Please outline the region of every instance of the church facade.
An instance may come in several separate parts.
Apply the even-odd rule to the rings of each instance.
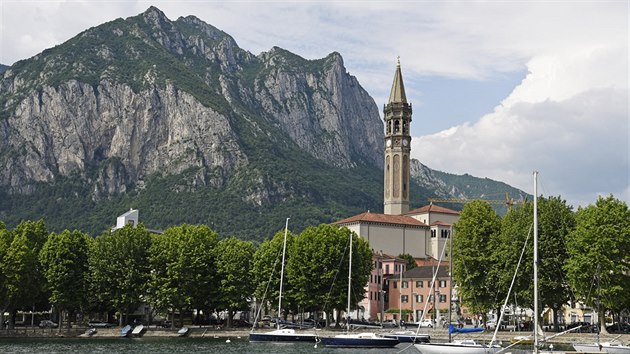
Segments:
[[[359,319],[382,319],[385,311],[390,308],[389,299],[398,298],[392,303],[402,307],[400,287],[397,280],[388,281],[401,276],[406,271],[406,261],[397,256],[404,254],[412,255],[417,264],[436,264],[447,244],[452,231],[452,226],[459,218],[458,212],[431,204],[410,211],[409,199],[410,193],[410,167],[412,106],[407,100],[400,64],[398,60],[388,103],[384,107],[385,138],[384,143],[384,213],[376,213],[368,211],[336,222],[335,224],[347,227],[369,242],[374,254],[373,259],[374,268],[370,277],[370,282],[366,287],[366,298],[359,304],[360,310],[351,317]],[[421,314],[414,314],[414,318],[420,318]]]

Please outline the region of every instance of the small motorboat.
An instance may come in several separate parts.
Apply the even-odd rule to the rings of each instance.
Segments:
[[[131,335],[133,328],[131,325],[125,325],[120,331],[120,336],[123,337],[128,337]]]
[[[144,334],[145,330],[145,327],[141,324],[133,328],[132,332],[132,336],[135,337],[140,337]]]
[[[184,337],[188,336],[191,330],[187,327],[181,327],[177,332],[178,336],[180,337]]]

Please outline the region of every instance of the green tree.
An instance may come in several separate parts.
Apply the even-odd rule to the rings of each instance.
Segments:
[[[514,281],[513,295],[508,298],[509,303],[514,303],[513,298],[522,307],[533,307],[532,277],[533,265],[532,261],[533,229],[533,205],[530,201],[517,208],[512,208],[501,220],[501,232],[490,241],[491,245],[488,260],[491,266],[488,272],[488,281],[495,284],[497,300],[495,307],[503,302],[506,297],[526,240],[527,240],[527,247],[519,268],[519,272]]]
[[[8,246],[0,264],[0,269],[3,269],[4,280],[5,310],[10,313],[9,328],[14,328],[13,316],[18,309],[31,309],[45,298],[45,280],[42,274],[38,256],[48,234],[43,220],[37,221],[23,221],[7,236],[5,231],[2,238]]]
[[[630,257],[630,211],[625,203],[611,196],[605,198],[599,197],[595,204],[577,210],[575,217],[576,221],[575,229],[569,233],[567,240],[567,249],[569,257],[565,265],[568,281],[578,297],[590,305],[595,307],[596,287],[594,280],[598,272],[597,267],[601,268],[600,273],[601,293],[600,320],[603,321],[603,311],[610,310],[617,313],[630,307]]]
[[[408,270],[410,270],[416,267],[417,267],[417,265],[415,259],[409,254],[400,254],[398,257],[405,260],[406,261],[406,265],[405,269]]]
[[[556,314],[569,299],[570,291],[562,268],[567,258],[567,253],[565,243],[566,237],[575,224],[573,211],[560,197],[552,197],[546,198],[538,197],[538,250],[539,258],[538,277],[540,306],[551,308]],[[515,285],[508,303],[512,303],[513,295],[518,305],[533,308],[533,299],[534,291],[532,278],[533,272],[533,203],[529,202],[519,207],[511,210],[503,217],[501,225],[501,235],[493,244],[494,251],[491,259],[494,266],[489,275],[490,281],[496,284],[499,291],[498,298],[502,303],[507,294],[508,289],[516,268],[525,240],[529,237],[525,253],[515,280]],[[555,325],[559,325],[556,318]]]
[[[352,235],[353,248],[352,267],[351,306],[355,309],[358,302],[364,298],[364,288],[367,283],[372,267],[372,252],[367,241],[361,238],[345,227],[341,228],[335,225],[322,224],[316,227],[310,227],[304,230],[294,241],[290,250],[291,256],[288,261],[286,270],[290,281],[295,291],[295,299],[306,311],[325,311],[330,314],[334,310],[345,311],[347,306],[347,295],[349,260],[349,244]]]
[[[282,255],[284,243],[284,236],[285,230],[280,230],[272,238],[263,242],[257,249],[253,257],[252,268],[252,275],[253,283],[255,288],[254,295],[258,301],[261,301],[260,306],[271,307],[277,306],[279,294]],[[285,307],[289,307],[291,303],[296,303],[291,294],[293,292],[285,270],[283,285],[283,303]],[[294,240],[294,236],[289,230],[287,233],[287,251],[285,257],[285,265],[291,256],[289,251]]]
[[[154,236],[149,252],[150,256],[151,274],[149,285],[149,301],[158,309],[162,311],[180,309],[180,317],[186,309],[201,309],[207,312],[213,307],[211,301],[216,298],[216,269],[214,255],[214,249],[217,243],[217,235],[207,226],[182,225],[167,229],[163,234]],[[179,322],[183,323],[181,317]],[[171,321],[173,326],[175,321]]]
[[[219,281],[219,299],[218,303],[220,308],[228,311],[228,318],[227,327],[231,327],[234,314],[238,311],[247,310],[249,306],[248,300],[252,297],[253,283],[251,276],[251,269],[252,259],[256,249],[252,242],[240,240],[234,237],[229,238],[219,241],[216,248],[216,259],[217,273]]]
[[[489,203],[478,200],[467,203],[460,214],[460,219],[455,225],[455,233],[453,237],[453,278],[458,285],[462,302],[469,306],[472,312],[485,314],[489,310],[496,307],[498,289],[490,280],[488,276],[493,266],[489,259],[492,254],[493,239],[497,238],[500,232],[501,220],[492,208]]]
[[[575,215],[569,205],[559,197],[538,198],[538,225],[539,233],[538,244],[539,268],[538,277],[540,304],[553,310],[557,315],[561,309],[570,299],[571,290],[563,267],[568,258],[568,251],[566,245],[566,240],[569,234],[575,227]],[[554,315],[554,325],[558,330],[558,317]],[[533,263],[533,250],[532,255],[530,264]]]
[[[142,302],[150,276],[150,270],[148,258],[148,253],[151,243],[150,234],[144,226],[141,224],[136,227],[128,225],[113,232],[105,232],[96,238],[90,253],[89,261],[90,277],[90,290],[94,297],[92,300],[97,308],[104,309],[113,308],[120,314],[119,321],[120,326],[124,323],[123,317],[131,311],[135,310]]]
[[[56,307],[60,315],[59,330],[62,326],[61,320],[63,311],[71,312],[80,308],[87,302],[87,285],[88,259],[90,244],[93,239],[88,235],[76,230],[72,231],[65,230],[61,234],[51,233],[39,254],[39,259],[43,267],[43,274],[47,281],[49,296],[49,302]],[[70,328],[70,319],[68,315],[68,328]]]

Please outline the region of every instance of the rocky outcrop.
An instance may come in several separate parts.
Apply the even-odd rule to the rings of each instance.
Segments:
[[[334,53],[322,60],[308,61],[277,47],[257,57],[239,48],[232,37],[192,16],[171,21],[157,8],[152,7],[141,15],[123,20],[117,20],[86,31],[66,43],[13,66],[3,74],[0,88],[0,185],[9,187],[11,192],[30,193],[37,182],[52,182],[60,176],[78,175],[93,184],[94,198],[125,192],[153,174],[178,174],[189,169],[196,169],[191,185],[220,187],[236,171],[248,165],[248,156],[241,143],[242,129],[258,129],[261,136],[295,146],[331,166],[348,168],[362,162],[382,167],[382,126],[376,104],[355,78],[347,73],[340,54]],[[239,131],[234,125],[239,119],[250,123]],[[251,197],[257,205],[259,197]]]

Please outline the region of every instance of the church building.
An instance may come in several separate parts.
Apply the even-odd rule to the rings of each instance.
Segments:
[[[391,297],[402,297],[397,281],[387,281],[402,275],[406,269],[406,261],[397,256],[408,253],[415,259],[417,264],[427,265],[436,264],[452,232],[452,225],[459,219],[459,213],[453,210],[430,204],[410,211],[409,199],[410,193],[410,163],[411,143],[410,126],[412,119],[412,106],[407,100],[399,61],[398,61],[388,102],[384,107],[385,138],[384,143],[384,213],[376,213],[369,211],[338,221],[334,224],[345,226],[368,241],[374,253],[373,260],[374,268],[370,277],[370,282],[366,287],[366,296],[360,304],[360,311],[352,318],[367,319],[383,318],[383,312],[389,308],[388,301]],[[403,303],[396,300],[396,305]]]

